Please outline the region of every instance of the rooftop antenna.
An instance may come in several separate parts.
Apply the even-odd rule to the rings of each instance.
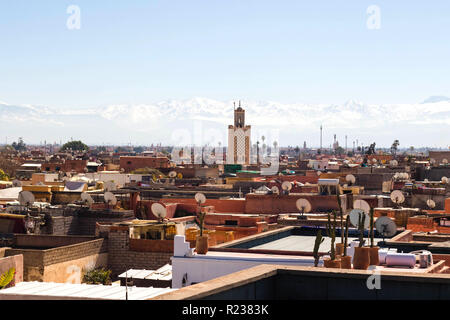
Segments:
[[[346,180],[350,186],[354,184],[356,181],[356,179],[354,175],[350,174],[346,176]]]
[[[275,194],[279,194],[279,188],[277,186],[273,186],[271,189],[272,193]]]
[[[85,192],[84,191],[81,195],[81,200],[84,202],[82,203],[90,207],[94,201],[93,200],[90,194],[89,194]]]
[[[12,186],[15,187],[22,187],[22,182],[16,179],[12,181]]]
[[[34,196],[31,192],[27,191],[21,191],[19,194],[18,200],[21,206],[29,207],[32,206],[35,201],[35,197]]]
[[[403,194],[400,190],[396,190],[391,193],[390,197],[393,203],[395,208],[399,208],[399,204],[403,203],[405,200],[405,198]]]
[[[110,204],[111,205],[113,206],[117,204],[117,199],[113,193],[109,192],[105,192],[104,195],[104,199],[108,206],[108,210],[109,208]]]
[[[362,209],[353,209],[349,214],[350,221],[353,226],[357,228],[359,228],[360,217],[361,215],[365,215],[364,224],[364,229],[368,229],[370,225],[370,218],[368,214]]]
[[[427,203],[427,205],[430,209],[434,209],[436,205],[434,200],[430,199],[428,199],[426,203]]]
[[[386,216],[383,216],[376,219],[375,226],[376,230],[380,233],[383,238],[383,242],[384,242],[386,237],[391,237],[395,235],[397,231],[397,227],[394,221],[390,219],[390,218]]]
[[[306,199],[301,198],[303,199],[299,199],[296,201],[296,205],[297,209],[301,211],[301,216],[299,217],[300,219],[304,219],[304,213],[307,212],[307,213],[311,212],[312,206],[311,208],[311,203]]]
[[[282,184],[282,189],[284,190],[284,194],[289,195],[289,193],[292,188],[292,186],[291,182],[287,181],[284,181]]]
[[[167,215],[167,209],[160,203],[156,202],[152,204],[151,208],[152,212],[157,218],[159,222],[162,222]]]
[[[370,205],[364,200],[355,200],[353,204],[353,208],[355,209],[359,209],[363,211],[367,214],[370,212]],[[366,219],[366,221],[369,221],[369,219]]]
[[[108,181],[104,183],[104,190],[108,192],[115,191],[117,190],[117,188],[116,184],[112,181]]]

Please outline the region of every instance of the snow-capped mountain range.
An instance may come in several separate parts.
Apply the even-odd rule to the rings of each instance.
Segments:
[[[7,139],[11,142],[21,136],[27,143],[38,143],[45,140],[49,143],[65,141],[71,138],[80,139],[89,144],[143,144],[160,143],[172,145],[214,143],[219,141],[226,146],[228,125],[233,123],[233,101],[221,101],[205,98],[194,98],[187,100],[169,100],[156,103],[137,105],[112,105],[95,108],[56,108],[34,105],[12,105],[5,102],[0,102],[1,139]],[[450,143],[450,98],[442,97],[430,97],[421,103],[413,104],[393,104],[373,105],[353,100],[340,104],[304,104],[300,103],[288,104],[271,101],[243,101],[242,105],[246,112],[246,123],[252,126],[253,141],[264,134],[268,141],[277,140],[281,146],[303,146],[304,141],[310,146],[318,146],[320,137],[319,126],[323,125],[324,131],[323,146],[327,147],[333,142],[334,133],[342,146],[345,146],[345,135],[348,135],[348,148],[357,139],[365,145],[374,142],[379,146],[390,146],[393,140],[398,139],[403,147],[412,145],[416,146],[447,147]]]

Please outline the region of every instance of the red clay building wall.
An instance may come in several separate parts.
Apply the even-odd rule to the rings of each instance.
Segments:
[[[154,157],[124,156],[120,156],[120,168],[123,169],[127,173],[137,169],[144,168],[154,168],[158,169],[163,168],[169,168],[169,159],[166,157]]]

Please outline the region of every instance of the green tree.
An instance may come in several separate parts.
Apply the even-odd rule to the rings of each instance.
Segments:
[[[0,276],[0,289],[3,289],[9,285],[14,279],[15,272],[15,268],[11,268]]]
[[[107,270],[103,268],[99,268],[101,269],[94,269],[90,271],[87,272],[83,277],[83,282],[89,284],[95,284],[110,285],[111,283],[111,279],[110,277],[112,272],[111,270]]]
[[[71,141],[66,143],[61,147],[61,151],[71,150],[74,151],[88,151],[89,149],[89,147],[81,141]]]
[[[0,180],[3,181],[9,181],[9,178],[8,174],[6,174],[1,168],[0,170]]]
[[[13,142],[11,146],[17,151],[22,151],[26,150],[26,146],[24,142],[22,137],[19,137],[19,138],[18,142]]]

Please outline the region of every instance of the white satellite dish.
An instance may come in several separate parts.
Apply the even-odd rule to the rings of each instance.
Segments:
[[[364,211],[367,215],[370,211],[370,205],[364,200],[355,200],[353,204],[353,208],[356,209],[360,209]]]
[[[104,183],[104,190],[108,192],[115,191],[117,190],[117,188],[116,184],[112,181],[108,181]]]
[[[395,166],[394,167],[398,166],[398,161],[397,160],[394,160],[390,161],[391,166]]]
[[[290,191],[292,189],[292,185],[291,182],[287,181],[286,181],[282,183],[282,189],[286,191]]]
[[[195,199],[197,203],[204,204],[206,201],[206,196],[202,193],[198,193],[195,195]]]
[[[375,227],[378,232],[382,235],[383,239],[383,242],[385,237],[391,237],[395,235],[397,231],[397,228],[395,222],[390,219],[390,218],[386,216],[382,216],[377,219],[375,223]]]
[[[12,181],[12,186],[15,187],[22,187],[22,182],[16,179]]]
[[[153,214],[160,219],[164,219],[167,215],[167,211],[165,207],[160,203],[155,202],[155,203],[152,204],[151,209]]]
[[[363,210],[361,209],[353,209],[349,214],[350,221],[353,226],[357,228],[359,227],[359,226],[361,215],[363,215],[365,216],[364,225],[364,229],[368,229],[370,225],[370,218],[368,214]]]
[[[117,203],[117,199],[113,193],[109,192],[105,192],[104,194],[104,198],[105,202],[109,203],[107,204],[116,205]]]
[[[323,173],[321,171],[317,171],[317,175],[319,176]]]
[[[436,162],[437,161],[433,158],[430,158],[430,164],[435,164]]]
[[[435,208],[436,205],[434,200],[430,199],[428,199],[426,203],[427,203],[428,207],[432,209]]]
[[[393,202],[398,205],[399,204],[403,203],[405,200],[405,198],[403,194],[400,190],[396,190],[391,193],[390,197],[392,201]]]
[[[21,191],[19,194],[18,200],[21,206],[31,206],[35,202],[35,198],[33,194],[31,192],[27,191]]]
[[[85,192],[84,191],[81,195],[81,200],[86,204],[90,206],[94,201],[91,196],[91,195]]]
[[[428,179],[424,179],[424,182],[427,183],[430,181]]]
[[[271,189],[274,194],[279,194],[279,188],[277,186],[273,186]]]
[[[449,182],[449,179],[448,178],[444,176],[444,177],[441,178],[441,183],[446,184],[450,183]]]
[[[177,174],[175,171],[170,171],[168,175],[169,175],[170,178],[176,178]]]
[[[296,202],[296,206],[298,210],[299,210],[303,213],[307,213],[311,212],[312,206],[311,208],[311,203],[306,199],[298,199]]]
[[[445,157],[442,161],[442,164],[448,164],[448,161]]]
[[[356,181],[356,179],[354,175],[350,174],[346,176],[346,181],[351,184],[354,184]]]
[[[373,164],[376,164],[378,162],[376,158],[373,158],[372,161]]]

